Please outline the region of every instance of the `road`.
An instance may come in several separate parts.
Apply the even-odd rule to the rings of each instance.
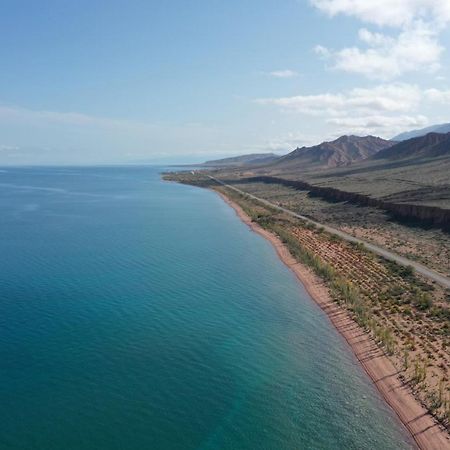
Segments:
[[[410,260],[371,243],[355,237],[345,232],[321,223],[314,221],[307,217],[277,205],[264,199],[255,196],[239,189],[231,185],[227,184],[216,178],[208,175],[210,179],[220,184],[241,194],[245,195],[266,205],[276,209],[289,215],[323,228],[324,230],[341,238],[349,242],[362,244],[372,252],[397,263],[404,266],[410,266],[414,268],[414,270],[427,278],[440,284],[445,287],[450,289],[450,279],[438,273],[415,261]]]

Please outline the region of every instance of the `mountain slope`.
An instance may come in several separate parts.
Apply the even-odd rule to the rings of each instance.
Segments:
[[[251,165],[266,164],[271,162],[279,158],[279,156],[273,153],[264,153],[260,154],[251,154],[232,157],[216,160],[207,161],[201,165],[208,166],[234,166]]]
[[[299,148],[275,161],[271,166],[275,168],[289,168],[334,167],[345,166],[354,162],[364,160],[389,147],[396,143],[385,140],[378,137],[370,136],[361,137],[355,136],[342,136],[334,141],[328,142],[324,142],[316,146]]]
[[[373,159],[382,159],[395,160],[417,158],[429,158],[450,155],[450,133],[444,134],[435,133],[433,132],[423,136],[409,139],[401,142],[389,148],[384,149],[373,156]]]
[[[440,133],[444,134],[450,132],[450,123],[445,123],[447,124],[443,124],[433,125],[422,129],[410,130],[412,131],[402,133],[394,137],[392,140],[398,141],[402,141],[410,139],[416,137],[424,136],[431,132]]]

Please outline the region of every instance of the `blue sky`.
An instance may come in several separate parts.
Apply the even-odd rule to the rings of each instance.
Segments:
[[[133,161],[195,161],[232,154],[269,151],[286,152],[300,145],[316,143],[343,134],[374,134],[389,138],[401,131],[450,120],[449,42],[450,2],[446,0],[272,0],[116,1],[19,1],[2,0],[0,4],[0,62],[0,164],[58,164],[109,163]]]

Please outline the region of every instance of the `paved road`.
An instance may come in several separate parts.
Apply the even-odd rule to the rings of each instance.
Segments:
[[[328,232],[338,236],[349,242],[364,244],[363,245],[368,249],[374,253],[384,257],[389,260],[394,261],[404,266],[412,266],[417,272],[449,289],[450,287],[450,279],[432,270],[421,264],[391,252],[381,247],[375,245],[371,243],[355,237],[347,233],[324,224],[315,221],[305,216],[301,215],[263,199],[250,194],[235,187],[227,184],[216,178],[208,175],[210,179],[220,184],[241,194],[243,194],[266,205],[276,209],[292,216],[321,227]]]

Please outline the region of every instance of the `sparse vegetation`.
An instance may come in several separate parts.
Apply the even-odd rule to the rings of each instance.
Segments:
[[[226,191],[222,186],[215,186],[216,190],[223,191],[240,205],[252,220],[278,236],[297,260],[309,267],[326,282],[335,301],[349,312],[358,324],[369,332],[378,344],[403,373],[403,378],[413,386],[416,395],[443,424],[449,425],[450,408],[448,372],[450,365],[450,310],[448,306],[449,293],[438,287],[430,284],[416,274],[412,268],[393,263],[373,254],[363,245],[351,244],[333,236],[313,224],[288,217],[281,212],[233,191]],[[191,184],[208,184],[207,179],[196,183],[187,182]],[[280,202],[284,207],[292,208],[285,202]],[[265,196],[272,203],[274,198]],[[252,191],[257,196],[261,193]]]
[[[346,202],[328,202],[317,197],[310,197],[307,191],[301,191],[285,186],[274,184],[269,185],[259,182],[239,182],[240,188],[259,197],[265,198],[284,207],[312,218],[319,222],[326,223],[363,239],[385,247],[416,261],[420,262],[444,274],[450,275],[450,234],[437,229],[428,229],[407,226],[391,220],[387,214],[380,210],[369,206],[365,207],[353,205]],[[232,184],[236,176],[227,174],[227,177]],[[363,251],[363,246],[359,244],[354,244],[358,248]],[[406,277],[411,269],[406,269]]]

